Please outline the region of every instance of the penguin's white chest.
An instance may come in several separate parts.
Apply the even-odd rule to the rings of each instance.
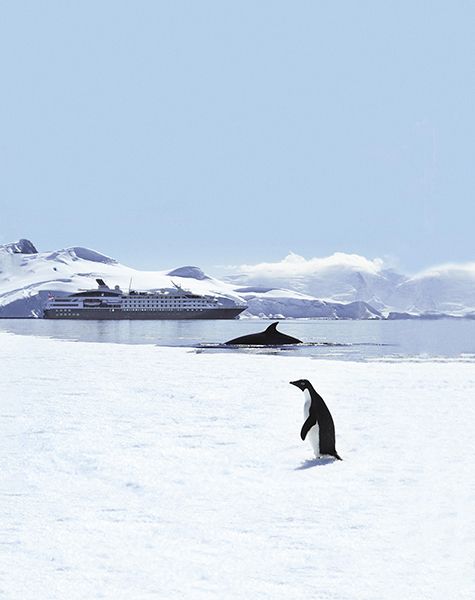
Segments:
[[[318,423],[310,429],[306,437],[306,438],[311,444],[314,451],[316,458],[320,457],[319,431]],[[310,411],[311,399],[309,390],[304,390],[305,403],[304,404],[304,423],[309,416]]]

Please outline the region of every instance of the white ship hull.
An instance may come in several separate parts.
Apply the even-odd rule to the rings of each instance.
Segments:
[[[101,308],[96,309],[73,309],[69,312],[63,311],[56,309],[44,309],[44,318],[49,319],[90,320],[185,320],[201,319],[203,320],[228,319],[235,319],[245,308],[214,308],[198,310],[181,310],[168,311],[164,310],[152,311],[127,311],[119,309]]]

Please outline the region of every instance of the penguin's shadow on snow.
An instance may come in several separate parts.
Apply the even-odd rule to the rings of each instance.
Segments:
[[[296,471],[309,469],[315,467],[323,466],[337,462],[333,457],[325,457],[323,458],[307,459],[299,466],[294,469]]]

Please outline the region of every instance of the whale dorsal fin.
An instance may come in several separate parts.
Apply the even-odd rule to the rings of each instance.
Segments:
[[[276,323],[272,323],[268,328],[266,328],[265,332],[268,333],[276,333],[277,331],[277,324],[278,326],[279,322],[274,322]]]

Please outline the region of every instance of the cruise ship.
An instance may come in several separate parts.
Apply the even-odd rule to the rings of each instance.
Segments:
[[[197,295],[185,290],[174,283],[174,289],[168,289],[157,291],[138,291],[130,290],[126,293],[117,286],[111,288],[101,279],[96,279],[98,289],[82,291],[65,296],[49,298],[44,309],[43,317],[49,319],[127,320],[204,319],[234,319],[248,307],[244,304],[240,304],[229,298],[219,298],[209,295]]]

